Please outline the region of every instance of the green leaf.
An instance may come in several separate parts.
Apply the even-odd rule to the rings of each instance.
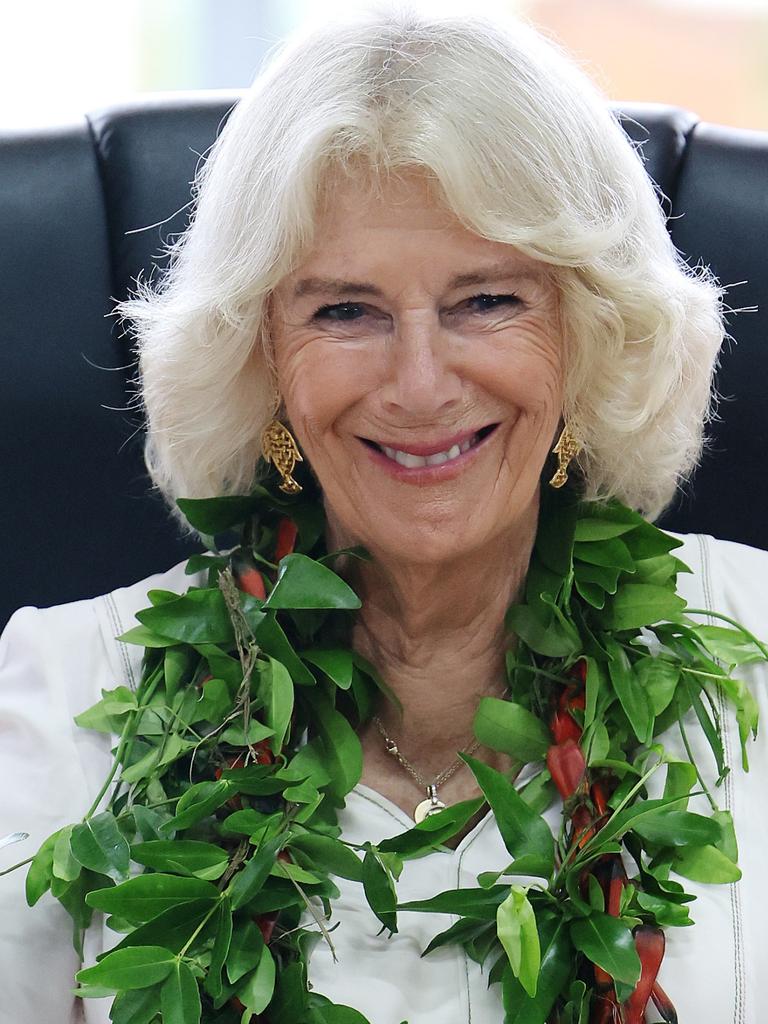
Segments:
[[[496,937],[496,925],[488,922],[464,918],[460,918],[453,925],[441,932],[432,939],[422,953],[422,957],[426,957],[430,953],[445,946],[454,944],[463,945],[467,942],[490,932]]]
[[[201,1016],[201,1001],[197,982],[188,965],[180,960],[176,960],[161,989],[161,1007],[163,1024],[199,1024]]]
[[[202,720],[215,724],[220,723],[234,705],[227,682],[217,678],[212,678],[202,683],[202,695],[195,704],[190,724]]]
[[[363,875],[362,863],[359,857],[341,841],[328,836],[306,832],[292,837],[289,846],[307,855],[318,869],[354,881],[362,881]]]
[[[328,1003],[321,1006],[315,1004],[312,1008],[311,1024],[369,1024],[368,1020],[358,1011],[351,1007],[340,1004],[332,1004]],[[407,1024],[407,1020],[400,1023]]]
[[[341,689],[348,690],[352,684],[353,672],[355,665],[353,652],[345,649],[322,649],[316,648],[302,652],[302,658],[318,667]]]
[[[695,882],[718,884],[722,884],[734,882],[740,880],[742,873],[738,866],[724,853],[713,845],[707,845],[681,850],[676,856],[671,868],[678,874]]]
[[[203,924],[211,909],[211,898],[185,901],[170,907],[127,934],[114,949],[119,949],[131,946],[159,944],[175,953],[179,953],[185,946],[197,928]],[[208,929],[203,929],[199,937],[200,941],[205,940]]]
[[[103,732],[114,732],[115,719],[137,709],[137,697],[128,687],[120,686],[111,691],[102,690],[102,700],[73,718],[75,723],[82,728],[91,729]]]
[[[295,553],[286,556],[280,561],[277,580],[264,606],[273,609],[321,609],[325,608],[346,609],[358,609],[361,605],[360,600],[344,580],[326,566],[302,554]]]
[[[230,949],[233,930],[233,921],[230,903],[228,897],[224,896],[215,916],[214,939],[209,968],[204,981],[205,990],[217,1001],[223,990],[221,973]]]
[[[185,829],[206,817],[226,802],[235,790],[233,783],[225,778],[217,781],[210,780],[196,784],[185,791],[177,803],[175,816],[161,826],[161,831],[166,833],[172,830]]]
[[[176,503],[191,526],[196,530],[204,534],[213,535],[223,533],[242,523],[251,516],[258,506],[258,497],[254,495],[242,496],[239,495],[200,499],[178,498]]]
[[[611,600],[604,614],[604,623],[607,628],[617,630],[634,629],[664,621],[674,621],[679,618],[686,605],[685,600],[677,595],[671,588],[642,583],[625,583],[620,586],[616,594]]]
[[[736,863],[738,859],[738,851],[733,819],[731,812],[726,810],[714,812],[712,817],[717,823],[720,829],[720,838],[714,842],[714,845],[730,859]]]
[[[524,888],[513,884],[508,896],[498,908],[496,917],[498,938],[506,952],[513,973],[531,998],[535,997],[541,960],[541,953],[535,915]]]
[[[163,947],[153,946],[142,946],[118,950],[110,953],[95,966],[81,970],[76,975],[76,979],[80,984],[100,986],[115,991],[145,988],[164,980],[172,970],[175,959],[175,955]]]
[[[427,817],[420,823],[400,834],[379,843],[377,848],[382,852],[392,852],[409,859],[418,857],[437,849],[464,828],[485,802],[482,798],[475,798],[449,806]]]
[[[362,878],[365,895],[369,905],[374,914],[391,933],[397,932],[397,920],[396,913],[397,899],[394,884],[390,873],[383,864],[381,859],[373,849],[369,848],[364,854]]]
[[[670,704],[674,696],[680,677],[679,667],[673,663],[661,657],[648,656],[639,660],[634,667],[634,673],[638,683],[644,690],[649,700],[654,716],[659,716]]]
[[[545,1024],[572,968],[573,950],[562,920],[548,914],[539,924],[539,935],[542,954],[535,999],[530,997],[508,967],[502,977],[502,996],[505,1013],[504,1024]]]
[[[285,836],[279,835],[273,837],[262,843],[244,867],[233,878],[227,890],[234,911],[244,906],[260,891],[270,873],[278,853],[285,841]]]
[[[690,793],[697,779],[695,766],[689,762],[672,760],[668,764],[663,797],[670,799],[686,796]],[[686,810],[687,801],[682,801],[676,804],[677,809]]]
[[[532,650],[548,657],[567,657],[577,653],[581,644],[575,629],[565,629],[550,611],[545,616],[539,611],[528,605],[514,605],[508,609],[505,618],[506,628],[515,634]]]
[[[536,813],[540,815],[551,806],[555,798],[555,787],[549,772],[545,767],[518,790],[520,796],[529,807]]]
[[[589,917],[577,920],[571,924],[570,933],[574,946],[585,955],[588,959],[602,968],[615,980],[634,985],[639,980],[641,965],[630,929],[618,919],[606,913],[593,912]]]
[[[136,617],[143,625],[165,637],[190,644],[212,643],[217,644],[228,644],[234,639],[228,611],[222,593],[217,589],[193,589],[174,600],[137,612]]]
[[[614,639],[606,640],[606,648],[611,658],[608,664],[610,679],[615,692],[639,742],[646,743],[651,739],[653,724],[653,714],[648,697],[633,670],[625,650]]]
[[[54,849],[59,836],[63,830],[59,830],[46,838],[33,858],[26,877],[25,890],[26,901],[29,907],[33,907],[50,887],[53,867]]]
[[[593,565],[620,569],[631,573],[634,569],[634,561],[626,544],[620,538],[612,538],[596,542],[574,543],[574,559]]]
[[[696,635],[702,642],[711,655],[731,668],[744,664],[763,660],[763,655],[755,643],[740,630],[712,625],[696,626]]]
[[[524,763],[541,760],[545,757],[552,740],[549,731],[542,720],[517,703],[485,696],[479,703],[473,725],[475,735],[480,743],[493,749],[510,755],[515,759]]]
[[[110,1019],[113,1024],[152,1024],[160,1011],[160,992],[161,982],[156,985],[136,990],[130,990],[118,993],[113,1002],[110,1012]]]
[[[269,612],[256,629],[255,636],[262,652],[276,659],[286,667],[292,679],[298,685],[315,686],[315,678],[294,649],[277,620],[274,612]]]
[[[177,839],[144,842],[131,845],[131,857],[134,861],[160,871],[166,871],[200,878],[211,881],[218,879],[224,871],[228,862],[228,855],[226,851],[210,843],[198,841]]]
[[[576,524],[574,539],[579,542],[601,541],[622,535],[635,528],[634,524],[628,522],[614,521],[609,518],[589,517],[579,519]]]
[[[270,657],[268,670],[260,674],[261,683],[265,691],[266,712],[266,725],[275,732],[269,743],[274,755],[280,754],[290,724],[294,705],[294,686],[287,669],[283,664]]]
[[[139,625],[127,630],[115,638],[121,642],[152,649],[160,649],[175,646],[178,642],[173,638],[161,636],[143,625]]]
[[[334,794],[343,798],[359,782],[362,772],[362,751],[359,738],[347,719],[334,708],[329,698],[319,692],[307,691],[307,697],[314,713],[314,723],[322,745],[324,757],[324,767],[331,777]]]
[[[498,907],[509,891],[509,887],[505,885],[498,885],[487,888],[464,888],[453,890],[447,890],[427,899],[398,903],[397,910],[427,913],[446,913],[468,918],[485,921],[495,921]]]
[[[226,959],[226,970],[230,983],[235,984],[258,965],[265,944],[260,930],[253,921],[247,919],[236,922],[233,932],[228,955]]]
[[[684,691],[694,711],[715,759],[718,771],[718,781],[722,780],[727,773],[724,750],[718,722],[713,722],[700,696],[701,686],[697,679],[693,679],[683,671],[682,682]],[[679,709],[681,713],[685,710],[681,702]]]
[[[247,736],[241,722],[231,725],[220,734],[221,742],[237,747],[242,747],[258,743],[272,736],[274,731],[254,718],[250,718],[248,726]],[[240,776],[234,773],[225,772],[222,777],[238,784],[238,788],[241,780]]]
[[[71,853],[83,866],[101,874],[107,875],[119,881],[127,877],[130,860],[130,846],[120,831],[115,816],[106,811],[80,824],[73,827],[70,842]]]
[[[188,651],[179,647],[166,649],[163,661],[164,680],[167,700],[172,701],[176,693],[189,674],[191,665],[191,659]]]
[[[71,834],[74,826],[70,825],[61,830],[54,846],[52,872],[55,877],[67,881],[72,881],[77,878],[82,869],[82,865],[73,855],[70,848]]]
[[[91,891],[85,899],[88,906],[125,920],[133,924],[143,924],[166,910],[183,902],[204,899],[214,901],[219,898],[218,890],[211,883],[201,879],[158,873],[138,875],[116,886]]]
[[[598,565],[592,565],[581,562],[574,567],[574,577],[576,582],[596,586],[603,590],[608,594],[615,594],[618,586],[618,580],[622,570],[618,568]]]
[[[640,907],[647,912],[653,914],[656,922],[662,927],[682,927],[689,926],[694,923],[690,917],[687,907],[666,899],[656,894],[644,892],[638,892],[637,901]]]
[[[269,948],[263,943],[259,963],[255,970],[250,974],[243,985],[236,990],[236,994],[246,1007],[245,1019],[249,1020],[249,1015],[262,1013],[271,1001],[275,989],[276,973],[275,963]]]
[[[634,831],[650,842],[657,843],[664,846],[680,846],[678,847],[713,845],[720,839],[721,831],[719,823],[711,818],[683,810],[658,810],[645,816],[634,824]]]
[[[529,874],[546,878],[551,875],[554,865],[554,842],[552,834],[546,821],[532,810],[516,791],[512,783],[500,773],[485,764],[466,755],[461,757],[469,765],[494,814],[499,832],[510,855],[517,859],[525,857]]]

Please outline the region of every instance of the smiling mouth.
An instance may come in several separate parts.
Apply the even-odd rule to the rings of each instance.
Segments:
[[[406,468],[419,468],[439,466],[453,461],[475,447],[495,430],[498,424],[494,423],[480,429],[473,434],[443,451],[439,451],[428,455],[419,455],[403,450],[378,443],[366,438],[359,438],[369,447],[381,453],[394,462]]]

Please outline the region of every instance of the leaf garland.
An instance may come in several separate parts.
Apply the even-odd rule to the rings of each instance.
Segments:
[[[674,726],[690,751],[684,717],[692,711],[711,748],[720,781],[726,773],[717,698],[723,696],[735,711],[746,769],[748,740],[757,729],[756,702],[734,669],[768,657],[768,648],[736,623],[700,625],[676,592],[677,573],[690,570],[672,554],[679,543],[619,503],[582,504],[570,490],[543,492],[539,528],[522,603],[509,609],[506,622],[518,642],[508,661],[509,701],[487,698],[479,704],[474,730],[481,743],[540,769],[519,793],[507,776],[467,756],[483,797],[449,807],[388,841],[358,847],[343,840],[335,816],[360,777],[363,757],[356,730],[370,717],[383,686],[372,667],[348,648],[349,627],[360,600],[331,566],[343,557],[366,557],[363,551],[325,553],[322,501],[308,476],[301,496],[289,498],[260,485],[248,496],[178,502],[188,521],[211,541],[211,552],[191,558],[187,572],[205,572],[205,584],[179,595],[156,590],[123,640],[145,647],[141,680],[135,693],[119,685],[76,719],[79,726],[117,735],[113,769],[84,820],[49,836],[30,863],[26,897],[31,906],[49,889],[72,915],[76,949],[95,909],[125,938],[77,976],[82,998],[114,994],[113,1024],[245,1024],[258,1018],[274,1024],[366,1024],[364,1016],[307,989],[307,964],[314,941],[334,942],[326,924],[339,876],[358,882],[383,928],[396,932],[398,912],[448,913],[458,918],[424,952],[457,942],[500,986],[505,1022],[583,1024],[612,1019],[641,1024],[650,999],[669,1020],[673,1011],[656,982],[667,927],[688,926],[691,897],[671,874],[702,882],[730,882],[739,878],[733,824],[705,788],[699,766],[666,753],[658,737]],[[480,874],[477,886],[398,905],[397,882],[404,860],[431,852],[462,831],[484,801],[490,806],[511,859],[506,870]],[[562,828],[555,837],[541,815],[558,792],[563,802]],[[691,814],[686,804],[698,785],[710,797],[712,815]],[[648,800],[647,781],[659,769],[666,774],[662,798]]]

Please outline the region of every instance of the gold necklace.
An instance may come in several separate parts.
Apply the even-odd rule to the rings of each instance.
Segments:
[[[414,766],[402,755],[396,743],[386,732],[378,716],[374,716],[373,721],[384,740],[387,752],[412,776],[419,786],[425,790],[427,797],[416,805],[413,814],[414,821],[418,824],[431,815],[445,808],[446,804],[437,796],[438,787],[444,783],[461,767],[466,764],[459,758],[433,778],[431,783],[427,782]],[[481,744],[476,740],[463,752],[469,755],[473,754]]]

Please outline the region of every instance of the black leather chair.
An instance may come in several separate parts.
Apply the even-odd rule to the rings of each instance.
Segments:
[[[197,165],[238,96],[230,92],[147,98],[92,115],[70,128],[0,135],[0,464],[2,474],[0,626],[13,609],[24,604],[47,605],[101,593],[171,566],[195,546],[181,537],[159,498],[151,493],[141,457],[141,419],[131,404],[132,354],[109,314],[114,300],[125,296],[138,272],[151,273],[163,241],[187,223],[190,184]],[[693,114],[671,107],[626,104],[621,108],[626,130],[641,145],[649,173],[667,198],[673,242],[690,260],[707,262],[730,289],[732,307],[765,307],[768,292],[765,240],[768,236],[768,135],[700,123]],[[712,430],[713,443],[689,491],[662,521],[672,529],[710,533],[768,549],[768,491],[764,463],[768,354],[765,312],[734,314],[729,327],[738,344],[726,347],[718,380],[722,419]]]

